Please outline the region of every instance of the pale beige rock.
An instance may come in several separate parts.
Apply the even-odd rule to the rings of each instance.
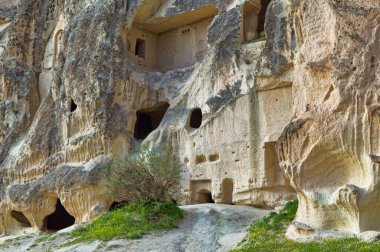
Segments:
[[[172,145],[182,165],[181,194],[176,200],[182,204],[205,203],[210,202],[259,206],[273,208],[295,198],[295,193],[285,176],[275,151],[275,144],[288,124],[295,117],[295,99],[306,95],[292,84],[299,76],[293,58],[296,50],[292,28],[292,6],[286,1],[274,0],[272,4],[264,0],[237,1],[217,0],[195,1],[102,0],[86,1],[31,0],[20,2],[9,1],[0,3],[0,24],[6,21],[7,27],[0,31],[0,200],[0,234],[47,231],[87,222],[109,209],[113,202],[124,200],[118,195],[105,195],[100,180],[100,173],[114,158],[128,154],[132,147],[142,143],[151,146]],[[343,188],[339,197],[343,205],[350,205],[350,188]],[[264,31],[265,14],[268,18],[265,25],[267,41],[255,41],[257,34]]]
[[[378,71],[379,33],[378,22],[380,14],[380,3],[376,1],[305,1],[291,4],[297,38],[297,48],[294,57],[293,101],[294,116],[278,141],[277,150],[281,165],[297,194],[299,201],[299,206],[295,220],[321,230],[337,230],[359,234],[369,230],[380,231],[380,218],[377,210],[379,206],[378,158],[379,154],[378,86],[379,78]]]

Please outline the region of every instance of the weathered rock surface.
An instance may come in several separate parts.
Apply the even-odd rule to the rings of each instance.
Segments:
[[[358,233],[370,230],[380,231],[380,218],[378,213],[379,201],[379,139],[378,99],[379,93],[379,62],[378,55],[380,43],[379,23],[380,13],[380,1],[327,1],[295,1],[291,4],[297,35],[297,48],[294,57],[294,69],[295,73],[293,81],[293,103],[294,117],[278,141],[277,150],[281,164],[290,180],[291,185],[297,192],[300,205],[295,220],[317,229],[344,231]]]
[[[108,209],[115,199],[105,197],[99,183],[101,170],[115,157],[127,154],[132,147],[142,142],[152,145],[171,144],[182,163],[182,196],[177,200],[183,204],[215,202],[275,207],[297,195],[300,203],[295,222],[317,230],[332,230],[357,233],[380,230],[378,169],[380,163],[379,120],[379,31],[380,3],[376,0],[315,0],[204,0],[200,1],[154,0],[4,0],[0,4],[0,233],[32,232],[86,222]],[[301,228],[293,229],[293,237],[305,235]],[[265,29],[266,41],[260,37]],[[65,215],[61,222],[54,218]]]
[[[294,67],[292,61],[296,44],[290,5],[287,1],[251,0],[206,0],[202,1],[154,0],[4,0],[0,5],[0,234],[54,230],[89,221],[108,209],[116,198],[105,197],[100,182],[100,172],[115,157],[127,154],[132,147],[142,142],[152,145],[171,144],[183,165],[182,196],[177,200],[183,204],[215,202],[274,207],[294,198],[295,194],[280,168],[275,149],[275,143],[292,117]],[[267,41],[256,40],[266,27]]]

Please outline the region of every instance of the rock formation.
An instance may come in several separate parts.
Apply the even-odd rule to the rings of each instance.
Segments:
[[[379,62],[378,55],[380,43],[379,23],[380,13],[380,1],[308,1],[293,1],[292,8],[297,44],[294,56],[294,70],[297,74],[293,75],[293,103],[294,117],[281,136],[277,146],[280,162],[298,196],[299,204],[296,221],[305,224],[313,229],[336,230],[358,233],[370,230],[380,230],[380,218],[377,212],[379,199],[379,157],[380,153],[379,136]],[[304,232],[301,227],[295,233],[302,236]]]
[[[300,203],[296,221],[316,229],[337,230],[357,233],[369,230],[380,230],[380,218],[376,215],[377,189],[377,171],[380,159],[378,96],[377,92],[380,3],[376,1],[296,0],[2,0],[0,4],[0,233],[9,234],[21,231],[55,230],[77,223],[87,222],[107,210],[115,199],[105,196],[100,181],[100,173],[114,157],[126,155],[136,145],[142,143],[153,145],[171,144],[182,163],[182,193],[178,201],[184,204],[205,203],[209,202],[274,207],[298,196]],[[297,235],[306,233],[299,229]]]

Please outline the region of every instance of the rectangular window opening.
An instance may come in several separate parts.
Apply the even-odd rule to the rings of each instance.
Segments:
[[[146,45],[146,41],[141,39],[137,39],[136,44],[135,51],[135,55],[141,58],[145,59],[145,53]]]

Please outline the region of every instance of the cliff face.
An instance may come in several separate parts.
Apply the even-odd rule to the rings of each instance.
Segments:
[[[316,228],[348,231],[358,233],[363,231],[380,229],[380,218],[377,213],[379,198],[379,116],[379,62],[378,58],[379,46],[379,11],[380,3],[376,1],[297,1],[293,6],[298,40],[294,63],[295,73],[293,82],[294,98],[293,108],[295,117],[285,130],[278,143],[278,152],[281,164],[297,193],[300,203],[296,220]]]
[[[100,172],[113,158],[127,154],[132,147],[141,142],[152,145],[171,144],[182,163],[182,196],[178,200],[183,204],[214,202],[274,207],[298,196],[300,203],[297,221],[322,229],[336,229],[357,232],[380,229],[380,218],[376,216],[377,188],[377,169],[380,158],[378,138],[378,99],[377,95],[379,3],[375,1],[353,1],[221,0],[127,0],[5,0],[0,5],[0,232],[9,234],[24,230],[31,231],[53,229],[88,221],[107,210],[118,197],[107,198],[99,184]],[[52,227],[58,216],[65,216],[58,227]]]

